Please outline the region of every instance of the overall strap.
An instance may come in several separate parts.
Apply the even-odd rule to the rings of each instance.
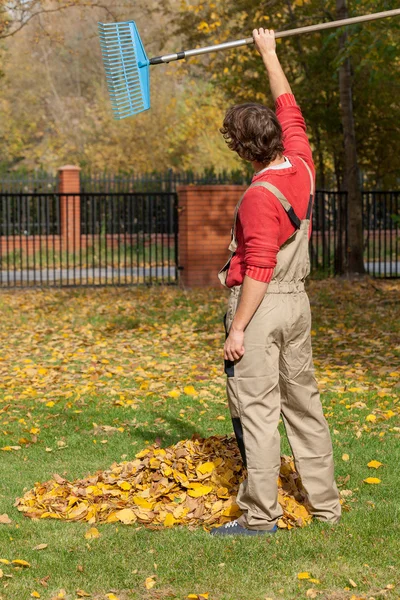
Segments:
[[[310,184],[311,182],[310,191],[310,196],[308,205],[306,219],[310,219],[312,211],[313,202],[314,196],[314,178],[312,174],[311,170],[307,163],[300,157],[299,157],[304,164],[305,165],[310,177]]]
[[[296,214],[293,208],[281,191],[272,184],[268,182],[260,181],[252,184],[250,187],[263,187],[267,189],[277,198],[288,215],[290,220],[296,229],[300,228],[301,221]]]
[[[232,252],[235,252],[237,243],[236,240],[236,231],[238,212],[245,195],[246,191],[240,199],[235,208],[233,223],[233,225],[231,231],[231,242],[228,249]]]

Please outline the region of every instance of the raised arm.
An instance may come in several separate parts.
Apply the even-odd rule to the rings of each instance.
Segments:
[[[253,31],[253,35],[256,47],[262,58],[267,71],[272,95],[275,103],[278,97],[284,94],[293,94],[290,85],[282,68],[276,52],[276,43],[274,31],[272,30],[260,28]]]
[[[292,154],[296,154],[302,157],[313,170],[314,168],[312,157],[312,152],[306,132],[306,124],[300,108],[297,104],[289,83],[281,66],[276,51],[276,42],[273,30],[265,30],[261,28],[253,30],[253,35],[257,49],[262,57],[268,76],[271,91],[276,107],[276,114],[281,124],[284,136],[284,143],[285,153]]]

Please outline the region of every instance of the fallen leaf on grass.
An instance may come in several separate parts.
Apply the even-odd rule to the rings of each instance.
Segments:
[[[77,596],[81,598],[82,597],[91,597],[91,594],[81,589],[77,589],[76,592]]]
[[[310,579],[310,573],[308,572],[299,572],[297,576],[299,580],[308,579]]]
[[[194,396],[198,395],[198,393],[195,388],[191,385],[184,387],[184,392],[185,394],[190,396]]]
[[[85,539],[94,539],[99,538],[101,534],[97,528],[90,528],[85,534]]]
[[[23,567],[27,568],[31,566],[30,563],[24,560],[20,559],[16,559],[11,561],[12,565],[19,567]]]
[[[307,598],[311,598],[313,599],[317,597],[318,596],[318,592],[313,588],[309,588],[306,592],[306,596]]]
[[[30,595],[31,595],[31,597],[35,598],[39,598],[41,597],[39,593],[36,591],[32,591]]]
[[[42,543],[44,544],[40,544],[34,547],[33,550],[42,550],[48,547],[48,544]]]
[[[50,575],[48,575],[46,576],[41,579],[40,580],[40,584],[45,587],[49,586],[48,585],[48,583],[47,583],[50,578]]]
[[[147,577],[144,584],[147,590],[149,590],[153,588],[156,584],[154,577]]]
[[[208,600],[209,596],[209,592],[202,594],[190,594],[186,597],[189,599],[200,600]]]
[[[349,582],[351,586],[355,588],[356,586],[357,588],[357,583],[355,583],[355,581],[351,579],[349,579]]]
[[[369,477],[363,480],[363,481],[368,484],[377,484],[381,483],[381,480],[379,478]]]
[[[350,457],[348,454],[343,454],[342,456],[342,460],[346,462],[349,461]]]
[[[8,524],[12,523],[12,521],[7,514],[3,514],[1,515],[0,516],[0,524]]]
[[[367,466],[371,468],[373,468],[377,469],[384,464],[376,460],[371,460],[368,464]]]

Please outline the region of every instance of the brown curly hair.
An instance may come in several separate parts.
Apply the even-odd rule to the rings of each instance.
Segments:
[[[220,130],[228,146],[231,150],[236,151],[241,158],[250,161],[256,161],[262,164],[268,164],[274,160],[284,152],[282,128],[273,110],[267,107],[257,103],[243,103],[245,104],[236,105],[228,109],[223,122],[223,126]]]

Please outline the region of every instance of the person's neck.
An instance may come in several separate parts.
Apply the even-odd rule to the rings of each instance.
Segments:
[[[261,163],[257,161],[252,161],[252,163],[255,173],[256,173],[268,167],[270,167],[281,164],[285,162],[285,158],[283,155],[279,155],[278,157],[269,163]]]

